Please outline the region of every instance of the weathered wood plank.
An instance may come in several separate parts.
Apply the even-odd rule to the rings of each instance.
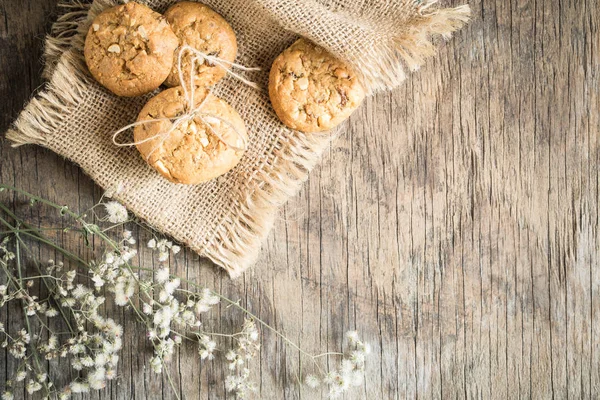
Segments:
[[[234,283],[188,250],[172,266],[181,275],[206,284],[241,302],[310,352],[341,351],[343,332],[355,328],[374,346],[366,381],[354,398],[594,398],[600,390],[600,289],[599,260],[600,126],[600,12],[597,0],[473,0],[474,21],[450,42],[442,44],[438,55],[396,91],[367,100],[328,152],[301,192],[284,207],[257,266]],[[56,0],[32,1],[0,0],[0,128],[4,130],[40,81],[41,39],[51,19]],[[100,200],[101,192],[77,167],[40,148],[10,149],[6,141],[0,141],[0,179],[83,210]],[[143,331],[126,311],[117,314],[128,332],[118,382],[89,398],[175,398],[165,377],[156,377],[149,369],[150,350]],[[265,330],[258,364],[253,373],[262,398],[299,398],[297,387],[299,356],[272,333]],[[187,345],[178,353],[169,369],[180,396],[187,399],[226,398],[223,381],[228,371],[219,363],[200,364],[195,347]],[[204,322],[215,330],[235,331],[244,317],[223,307]],[[62,223],[50,210],[15,205],[19,212],[48,226]],[[153,265],[149,252],[143,248],[149,234],[136,231],[141,258],[146,265]],[[4,354],[0,360],[0,378],[16,365]],[[69,373],[63,364],[52,363],[52,375],[61,380]],[[1,321],[19,324],[18,310],[0,314]],[[86,251],[82,245],[62,235],[64,243],[78,251]],[[34,248],[43,259],[59,257],[46,249]],[[303,373],[311,372],[310,361],[303,359]],[[303,398],[314,398],[313,392],[303,391]]]

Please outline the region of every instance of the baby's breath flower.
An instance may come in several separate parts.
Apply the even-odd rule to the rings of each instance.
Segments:
[[[315,388],[319,386],[321,382],[320,381],[316,376],[312,375],[308,375],[305,380],[306,384],[310,387],[313,388]]]
[[[245,398],[251,392],[255,390],[254,384],[249,380],[250,372],[246,365],[254,356],[260,347],[257,342],[258,336],[258,331],[253,320],[246,319],[238,344],[237,349],[227,353],[226,358],[230,361],[229,368],[232,372],[226,379],[226,386],[227,390],[236,394],[237,398]]]
[[[356,331],[348,331],[346,334],[346,336],[350,344],[355,344],[358,339],[358,332]]]
[[[128,298],[125,293],[122,287],[117,286],[118,289],[115,292],[115,303],[119,306],[126,306],[128,303]]]
[[[81,360],[82,365],[86,367],[91,367],[95,365],[95,363],[93,359],[89,356],[85,356],[87,357],[83,357]]]
[[[171,249],[171,251],[174,253],[172,254],[177,254],[181,251],[181,247],[177,245],[173,245]]]
[[[100,288],[104,286],[105,282],[100,275],[94,274],[93,273],[92,280],[96,288]]]
[[[80,299],[90,293],[90,289],[87,288],[81,284],[78,284],[76,288],[72,291],[72,295],[76,300],[79,299]]]
[[[98,367],[103,367],[108,362],[108,358],[106,354],[101,353],[97,355],[94,361],[95,366]]]
[[[99,390],[104,388],[106,385],[105,375],[106,371],[102,366],[94,371],[88,374],[88,382],[91,389]]]
[[[12,392],[7,390],[2,395],[2,400],[14,400],[14,396]]]
[[[42,389],[42,385],[40,383],[33,380],[29,380],[26,386],[26,389],[29,394],[32,394]]]
[[[76,301],[74,298],[68,297],[64,299],[63,299],[61,303],[62,306],[68,308],[72,308],[75,306],[76,302]]]
[[[350,331],[345,334],[349,344],[355,349],[350,352],[347,358],[343,358],[339,366],[338,370],[329,371],[323,376],[322,381],[329,386],[329,398],[338,398],[346,392],[352,387],[361,386],[364,380],[364,371],[366,355],[370,352],[370,346],[360,340],[357,331]],[[305,380],[308,386],[312,387],[313,377],[309,375]],[[319,379],[314,377],[317,381]]]
[[[142,307],[142,309],[143,313],[148,315],[152,314],[153,309],[151,305],[147,303],[144,303]]]
[[[24,329],[21,329],[19,333],[20,335],[21,340],[25,343],[28,344],[30,343],[30,336],[28,332]]]
[[[227,376],[225,382],[225,386],[226,390],[231,392],[236,390],[235,389],[237,388],[238,382],[235,376]]]
[[[80,343],[76,343],[69,348],[69,352],[74,355],[81,354],[79,353],[84,353],[85,351],[86,350],[84,345]]]
[[[181,279],[177,278],[176,279],[169,281],[164,285],[165,290],[169,295],[173,294],[176,289],[180,286],[180,280]]]
[[[117,324],[113,319],[109,318],[104,321],[104,323],[102,329],[107,333],[113,336],[117,337],[121,337],[123,333],[123,329],[121,325]]]
[[[137,250],[133,249],[125,248],[121,256],[124,262],[127,263],[137,255]]]
[[[49,308],[45,313],[46,316],[49,317],[54,317],[58,315],[59,314],[58,310],[57,310],[53,308]]]
[[[118,256],[111,252],[110,252],[106,254],[105,255],[105,262],[108,264],[113,264]]]
[[[207,288],[203,289],[203,301],[204,301],[209,305],[215,305],[219,303],[220,302],[220,298],[216,295],[210,290],[210,289]]]
[[[68,400],[71,396],[71,392],[72,394],[71,388],[68,386],[65,388],[59,393],[58,398],[60,400]]]
[[[22,381],[27,377],[27,373],[25,370],[21,370],[15,375],[14,380],[18,382]]]
[[[89,384],[84,382],[75,381],[70,384],[70,388],[73,394],[74,393],[85,393],[89,392]]]
[[[367,355],[371,353],[371,347],[369,343],[361,343],[358,347],[363,353]]]
[[[156,356],[150,359],[150,365],[153,371],[156,373],[160,374],[162,371],[162,362],[159,357]]]
[[[73,358],[71,362],[72,368],[78,371],[79,371],[83,369],[83,364],[82,364],[80,359],[78,358]]]
[[[112,368],[108,368],[106,371],[106,379],[108,380],[112,380],[116,378],[116,370]]]
[[[165,267],[164,268],[160,268],[155,274],[155,276],[156,282],[161,283],[161,284],[167,282],[170,276],[169,269]]]
[[[158,301],[163,304],[168,302],[168,300],[172,297],[164,290],[160,290],[158,298]]]
[[[128,220],[128,215],[127,211],[125,207],[116,201],[112,201],[104,204],[106,211],[108,215],[108,221],[115,224],[123,223]]]
[[[155,239],[154,238],[152,239],[147,243],[147,247],[151,249],[155,249],[157,245],[157,243]]]
[[[58,339],[56,335],[52,334],[48,339],[47,348],[53,350],[51,349],[56,349],[56,348],[58,344]]]

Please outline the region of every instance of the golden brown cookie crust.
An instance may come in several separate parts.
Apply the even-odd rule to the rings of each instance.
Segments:
[[[208,55],[212,55],[231,62],[235,60],[237,53],[237,43],[235,33],[227,21],[209,7],[199,3],[183,1],[175,4],[166,11],[165,15],[173,30],[180,40],[180,46],[188,45]],[[227,70],[222,67],[205,62],[197,64],[195,83],[200,86],[212,86],[225,76]],[[181,85],[177,67],[179,48],[176,53],[172,70],[165,83],[169,87]],[[188,52],[182,59],[182,69],[184,73],[184,79],[190,76],[192,57]]]
[[[355,72],[347,65],[334,57],[324,49],[304,39],[300,39],[276,58],[271,69],[269,81],[269,93],[272,104],[278,116],[284,124],[290,128],[305,132],[316,132],[329,130],[344,121],[360,104],[366,95]]]
[[[244,122],[237,112],[225,101],[199,88],[195,93],[195,104],[199,105],[208,96],[201,109],[203,115],[197,116],[192,120],[184,123],[169,135],[156,138],[136,146],[147,162],[166,178],[175,183],[190,184],[199,184],[224,174],[238,164],[244,152],[231,147],[243,148],[248,140]],[[164,91],[151,99],[144,107],[138,117],[138,121],[160,118],[172,118],[186,112],[186,103],[183,87],[175,87]],[[172,126],[172,122],[162,121],[137,126],[134,130],[134,142],[139,142],[165,132]],[[201,117],[212,126],[212,130],[199,118]],[[214,117],[214,116],[226,121],[236,129]],[[217,132],[221,139],[213,133]]]
[[[174,53],[179,41],[164,17],[145,6],[134,2],[107,9],[95,18],[87,34],[84,51],[85,59],[92,76],[100,83],[115,94],[120,96],[131,97],[148,93],[158,88],[169,75],[173,63]]]

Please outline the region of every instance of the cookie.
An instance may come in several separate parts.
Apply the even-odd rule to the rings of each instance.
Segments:
[[[215,56],[233,63],[237,53],[237,43],[235,33],[229,24],[217,13],[210,8],[200,3],[183,1],[175,4],[166,11],[165,16],[180,41],[180,46],[188,45],[208,55]],[[212,86],[225,76],[227,70],[221,66],[206,62],[196,64],[196,70],[195,83],[200,86]],[[165,83],[169,86],[177,86],[181,85],[177,64],[178,60],[178,52],[177,50],[171,73]],[[182,69],[184,73],[184,79],[190,76],[191,65],[193,56],[187,52],[182,59]]]
[[[154,122],[137,126],[134,130],[134,140],[139,151],[147,162],[166,178],[172,182],[186,184],[199,184],[224,174],[237,165],[242,157],[247,139],[245,124],[237,112],[225,101],[199,88],[195,93],[195,105],[200,105],[207,95],[208,97],[201,108],[201,113],[178,126],[171,134],[159,136],[144,143],[138,143],[168,131],[173,126],[172,122],[166,121]],[[138,117],[138,121],[161,118],[172,118],[186,113],[186,101],[182,86],[165,90],[151,99],[144,107]]]
[[[333,56],[322,48],[304,39],[300,39],[276,58],[272,66],[269,79],[269,94],[273,107],[281,121],[290,128],[304,132],[316,132],[329,130],[336,126],[349,117],[354,110],[360,105],[365,96],[365,92],[355,72],[347,65]]]
[[[97,16],[92,23],[86,38],[84,52],[86,63],[91,74],[102,85],[118,96],[132,97],[148,93],[158,88],[168,76],[173,64],[174,52],[180,42],[164,17],[145,6],[134,2],[109,8]]]

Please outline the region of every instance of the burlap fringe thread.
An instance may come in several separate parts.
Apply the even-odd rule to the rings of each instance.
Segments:
[[[297,193],[306,179],[307,173],[317,165],[325,148],[322,142],[334,140],[335,135],[296,135],[278,152],[279,162],[269,173],[259,170],[254,182],[259,182],[253,190],[233,224],[226,228],[222,226],[214,233],[212,241],[202,248],[191,246],[193,250],[210,259],[227,270],[232,278],[239,277],[246,268],[254,263],[260,252],[261,243],[271,229],[276,215],[272,209],[279,207]],[[85,35],[93,18],[105,7],[114,4],[109,0],[103,0],[92,5],[75,0],[62,2],[59,7],[68,11],[58,19],[46,41],[46,65],[44,76],[49,78],[46,89],[30,101],[6,136],[16,147],[27,144],[46,145],[45,135],[60,129],[63,122],[85,98],[86,85],[91,79],[87,74],[81,51]],[[418,23],[395,39],[396,47],[378,61],[378,67],[363,68],[365,81],[372,92],[397,86],[405,78],[400,59],[411,69],[417,69],[426,58],[434,53],[435,48],[430,37],[437,34],[447,38],[468,21],[470,11],[468,5],[452,9],[424,11]],[[189,239],[183,234],[174,234],[173,238],[189,245]],[[381,75],[381,71],[387,71],[387,75]],[[376,77],[372,71],[379,71]],[[435,3],[430,1],[427,6]]]

